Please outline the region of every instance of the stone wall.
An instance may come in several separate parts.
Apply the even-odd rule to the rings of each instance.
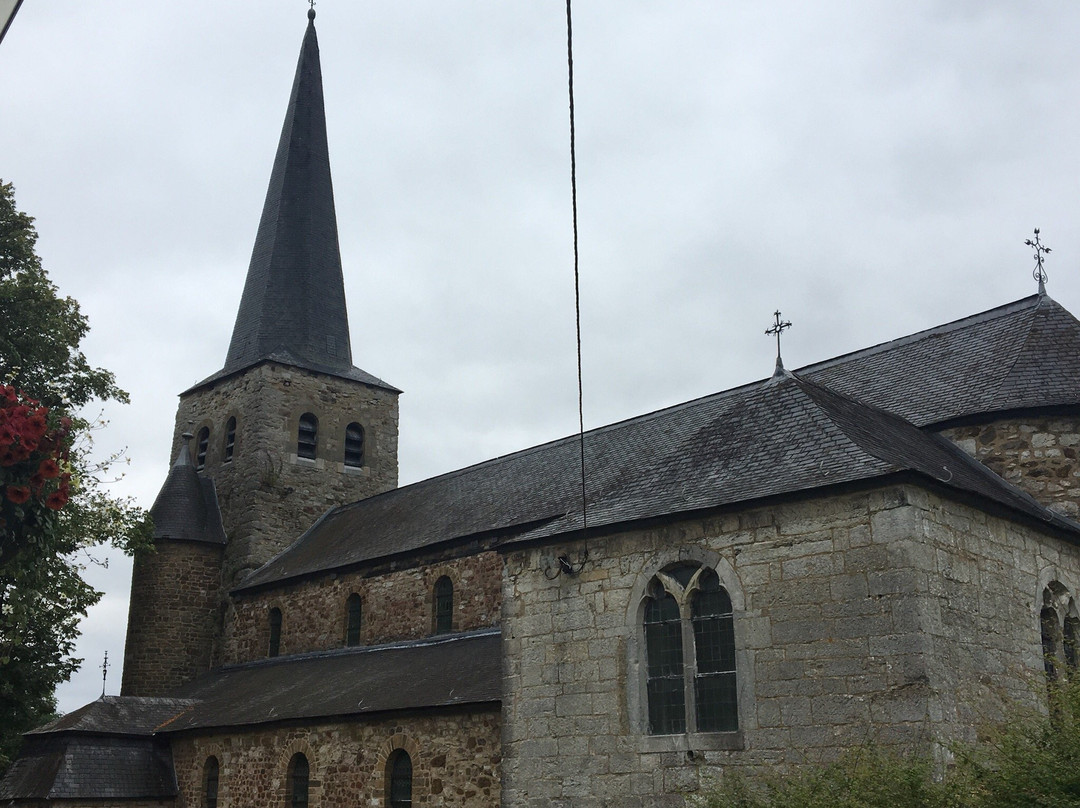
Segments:
[[[1044,504],[1075,519],[1080,517],[1080,416],[1055,416],[1049,417],[998,420],[988,425],[963,426],[946,429],[942,433],[998,474],[1027,492]]]
[[[175,808],[202,808],[205,760],[214,755],[219,761],[219,807],[286,806],[286,774],[291,757],[299,751],[307,757],[310,768],[309,803],[313,806],[382,806],[386,804],[386,762],[395,749],[404,749],[410,756],[413,767],[413,806],[467,806],[471,808],[496,808],[500,801],[500,717],[497,709],[369,719],[304,727],[282,727],[248,732],[178,738],[173,741],[173,754],[180,795]]]
[[[398,393],[334,376],[319,374],[273,363],[266,363],[181,396],[173,443],[174,452],[184,431],[196,436],[203,427],[209,428],[209,442],[204,473],[215,480],[228,542],[223,580],[227,588],[289,545],[328,509],[397,487]],[[366,457],[362,468],[344,466],[344,435],[348,423],[359,422],[365,430]],[[297,458],[297,435],[300,416],[308,411],[318,418],[318,440],[315,460]],[[232,460],[225,460],[226,425],[230,417],[237,418]],[[197,457],[193,439],[192,456]]]
[[[426,637],[434,633],[432,593],[435,582],[445,574],[454,584],[453,631],[465,631],[498,625],[501,608],[501,557],[490,551],[471,556],[370,577],[360,573],[329,575],[274,590],[234,598],[227,620],[224,661],[231,664],[266,657],[269,637],[268,611],[275,606],[282,610],[281,655],[341,647],[345,643],[346,601],[353,592],[362,597],[361,645]]]
[[[1017,698],[1030,697],[1027,679],[1040,672],[1038,619],[1029,613],[1037,588],[1030,569],[1057,562],[1077,574],[1080,563],[1071,545],[907,486],[816,501],[806,501],[590,539],[590,559],[580,575],[549,577],[555,555],[580,551],[577,545],[508,552],[505,565],[502,627],[507,658],[504,688],[504,803],[513,806],[676,806],[707,777],[730,765],[795,764],[829,758],[848,746],[866,743],[907,749],[961,733],[973,708],[960,703],[993,688]],[[714,567],[734,603],[739,721],[738,732],[667,735],[648,734],[641,620],[645,587],[656,571],[683,561]],[[959,573],[970,577],[962,592],[952,592],[944,581]]]
[[[134,561],[121,693],[126,696],[148,696],[161,695],[209,670],[212,662],[214,642],[220,631],[220,571],[223,550],[222,546],[180,541],[158,541],[153,552],[139,555]]]

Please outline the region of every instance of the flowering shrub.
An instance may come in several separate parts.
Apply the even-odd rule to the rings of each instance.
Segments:
[[[67,504],[71,491],[71,470],[69,460],[71,418],[56,417],[47,408],[8,385],[0,385],[0,529],[6,532],[17,523],[27,521],[28,512],[42,508],[57,512]]]

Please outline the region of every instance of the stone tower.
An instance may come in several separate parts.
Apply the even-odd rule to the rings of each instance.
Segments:
[[[353,366],[328,151],[319,52],[311,10],[236,321],[223,369],[181,393],[173,444],[182,446],[177,464],[186,464],[184,474],[210,483],[225,539],[219,546],[218,611],[206,645],[209,660],[223,630],[222,594],[294,541],[330,507],[360,499],[397,487],[398,389]],[[144,619],[146,599],[161,599],[159,587],[186,588],[190,577],[163,578],[161,569],[177,543],[170,536],[155,536],[159,553],[144,558],[134,576],[124,682],[124,694],[157,694],[178,683],[176,677],[156,678],[127,671],[128,662],[148,655],[147,643],[166,645],[179,626],[167,613]]]

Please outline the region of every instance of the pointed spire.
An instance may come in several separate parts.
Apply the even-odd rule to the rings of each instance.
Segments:
[[[154,538],[219,544],[225,541],[215,489],[211,480],[202,478],[196,471],[191,455],[189,444],[193,437],[191,433],[184,432],[173,465],[150,511],[154,524]]]
[[[244,289],[224,369],[231,373],[268,358],[319,371],[344,372],[353,368],[327,141],[319,52],[312,7],[300,55]]]

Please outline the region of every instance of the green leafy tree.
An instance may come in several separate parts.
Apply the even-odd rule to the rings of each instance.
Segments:
[[[79,346],[89,327],[75,300],[60,295],[49,279],[35,251],[37,236],[32,217],[16,210],[13,187],[0,181],[0,548],[0,775],[5,771],[21,742],[21,734],[53,716],[56,706],[54,689],[76,670],[81,661],[72,657],[80,619],[101,596],[80,575],[89,548],[106,542],[130,552],[149,545],[150,523],[144,512],[129,501],[112,497],[102,485],[116,454],[102,462],[92,459],[92,423],[80,414],[94,401],[128,401],[109,371],[91,367]]]

